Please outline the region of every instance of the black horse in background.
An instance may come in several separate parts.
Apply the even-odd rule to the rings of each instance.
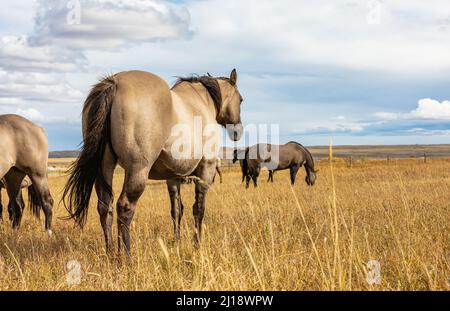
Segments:
[[[283,145],[261,144],[254,145],[245,149],[245,154],[243,157],[241,151],[235,150],[234,153],[233,164],[239,159],[242,172],[242,181],[246,180],[246,188],[248,188],[250,183],[250,179],[253,180],[254,186],[257,187],[257,181],[262,167],[266,167],[269,171],[269,177],[268,181],[273,181],[273,174],[275,171],[289,169],[291,184],[295,183],[297,172],[304,165],[307,176],[305,178],[306,183],[310,186],[314,186],[317,171],[314,167],[314,160],[308,149],[296,142],[292,141]],[[271,158],[275,156],[277,159]]]

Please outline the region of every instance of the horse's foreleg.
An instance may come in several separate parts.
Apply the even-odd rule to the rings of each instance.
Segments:
[[[218,169],[220,168],[216,166],[216,171],[220,178],[220,182],[222,185],[222,174],[220,169]]]
[[[253,174],[255,175],[252,175],[252,178],[255,189],[257,186],[257,177],[258,179],[257,175]]]
[[[269,172],[269,174],[267,182],[272,182],[273,184],[273,171],[271,170],[267,171]]]
[[[249,175],[245,175],[246,183],[246,189],[248,189],[250,184],[251,178],[251,176]]]
[[[180,240],[180,225],[184,210],[184,208],[181,199],[180,187],[181,181],[178,179],[174,179],[172,180],[168,180],[166,181],[169,194],[171,203],[171,214],[174,226],[174,237],[176,241]]]
[[[297,173],[299,169],[299,167],[298,166],[294,166],[290,168],[290,173],[291,185],[294,185],[296,178]]]
[[[130,255],[130,225],[132,221],[138,201],[145,189],[147,178],[148,180],[149,168],[136,168],[134,167],[130,169],[126,169],[124,183],[122,191],[117,203],[117,211],[118,217],[117,221],[118,225],[118,242],[119,254],[122,250],[122,243],[127,254]]]
[[[95,184],[95,187],[98,198],[98,203],[97,208],[100,218],[101,225],[104,232],[105,242],[106,246],[106,250],[108,254],[112,255],[114,250],[114,245],[112,237],[113,209],[113,196],[106,191],[101,183],[97,180]],[[104,179],[107,185],[112,188],[113,176],[117,161],[114,156],[109,150],[108,146],[103,157],[102,167],[102,171]]]
[[[258,178],[260,173],[260,169],[258,168],[256,169],[252,172],[251,177],[253,181],[254,186],[255,188],[259,185],[257,185],[257,180]]]

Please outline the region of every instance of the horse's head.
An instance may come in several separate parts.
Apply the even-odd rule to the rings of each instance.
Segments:
[[[312,169],[307,171],[307,176],[305,178],[306,183],[310,186],[313,186],[315,182],[316,178],[316,174],[318,171],[319,170],[314,170]]]
[[[218,81],[220,88],[222,101],[220,109],[217,118],[218,123],[226,127],[229,136],[232,141],[237,141],[241,138],[243,131],[241,120],[240,111],[240,107],[243,99],[237,88],[237,73],[235,68],[231,73],[229,78],[219,78]]]

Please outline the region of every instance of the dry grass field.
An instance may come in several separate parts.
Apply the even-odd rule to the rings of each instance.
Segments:
[[[183,185],[182,191],[185,213],[182,224],[182,241],[174,245],[168,195],[164,183],[149,181],[147,189],[140,200],[132,229],[133,255],[131,259],[109,259],[105,254],[103,237],[96,210],[96,202],[92,199],[87,227],[82,231],[70,222],[59,218],[66,215],[65,209],[59,202],[66,177],[57,169],[50,171],[50,187],[56,202],[54,209],[54,235],[50,238],[45,234],[42,221],[34,220],[27,210],[19,231],[13,231],[7,221],[0,225],[0,290],[351,290],[450,290],[450,159],[431,159],[425,164],[418,160],[409,159],[393,161],[371,161],[355,162],[352,168],[338,160],[331,166],[326,160],[319,163],[318,179],[314,187],[308,187],[304,181],[304,170],[300,171],[296,185],[291,189],[287,172],[276,172],[274,185],[266,183],[267,173],[263,171],[258,189],[246,190],[240,181],[240,171],[236,168],[224,168],[223,184],[216,182],[208,192],[203,244],[197,251],[192,244],[193,227],[192,206],[194,199],[193,185]],[[67,285],[67,276],[72,274],[67,264],[74,259],[81,264],[81,284]],[[367,277],[374,269],[367,264],[371,259],[380,262],[381,284],[368,284]],[[117,198],[123,177],[118,170],[115,179],[114,187]],[[70,160],[60,159],[50,164],[56,167],[65,166]],[[2,200],[6,204],[5,193]]]

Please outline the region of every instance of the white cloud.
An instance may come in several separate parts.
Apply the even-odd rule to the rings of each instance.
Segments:
[[[45,120],[45,117],[37,110],[33,108],[24,109],[20,109],[20,107],[16,112],[16,114],[20,115],[35,122],[41,122]]]
[[[64,72],[80,70],[84,68],[86,60],[82,54],[78,52],[63,48],[48,46],[31,46],[27,37],[25,35],[21,36],[6,36],[0,37],[0,68],[11,70],[32,72],[30,71],[49,71]]]
[[[354,134],[361,133],[366,130],[366,128],[376,125],[380,124],[380,120],[376,122],[340,122],[332,123],[334,122],[322,123],[318,124],[314,126],[304,128],[304,129],[293,131],[293,133],[302,134],[314,135],[315,134],[337,134],[341,133]]]
[[[398,113],[386,112],[377,112],[376,114],[375,112],[375,117],[379,119],[386,120],[395,120],[399,118],[399,114]]]
[[[429,120],[450,120],[450,101],[446,100],[441,102],[429,98],[425,98],[419,100],[417,104],[417,108],[409,112],[404,113],[384,112],[379,112],[374,115],[378,118],[385,120],[395,120],[399,119],[408,120],[418,120],[422,119]]]
[[[119,48],[126,48],[136,44],[158,40],[181,38],[189,35],[190,16],[188,11],[182,7],[173,5],[159,0],[126,0],[85,0],[80,2],[80,15],[72,8],[68,8],[66,1],[39,0],[34,33],[29,40],[35,45],[54,45],[76,49],[89,49],[112,50]]]
[[[56,75],[42,73],[24,72],[11,72],[0,70],[0,91],[1,97],[6,97],[18,102],[29,101],[59,102],[59,103],[80,101],[83,96],[81,92],[72,87],[60,77]]]
[[[294,71],[304,65],[334,66],[358,70],[365,70],[401,74],[417,73],[430,74],[442,71],[443,67],[450,68],[450,44],[447,39],[448,31],[442,31],[442,26],[450,14],[450,2],[441,0],[431,5],[426,2],[414,0],[406,3],[401,1],[380,1],[381,7],[380,24],[374,25],[366,22],[370,12],[366,1],[355,0],[339,1],[329,1],[325,0],[311,1],[285,0],[273,1],[250,0],[246,1],[236,0],[225,1],[215,0],[213,1],[195,1],[189,7],[195,32],[206,42],[215,42],[215,46],[208,47],[220,55],[226,55],[228,61],[240,61],[243,65],[249,61],[251,66],[256,62],[267,70],[268,66],[281,70]]]
[[[23,100],[19,98],[9,97],[0,97],[0,109],[1,107],[12,106],[16,106],[23,103],[24,102]]]
[[[438,119],[449,120],[450,118],[450,101],[446,100],[441,102],[429,98],[425,98],[418,101],[418,107],[409,114],[411,118],[431,119],[440,120]]]

